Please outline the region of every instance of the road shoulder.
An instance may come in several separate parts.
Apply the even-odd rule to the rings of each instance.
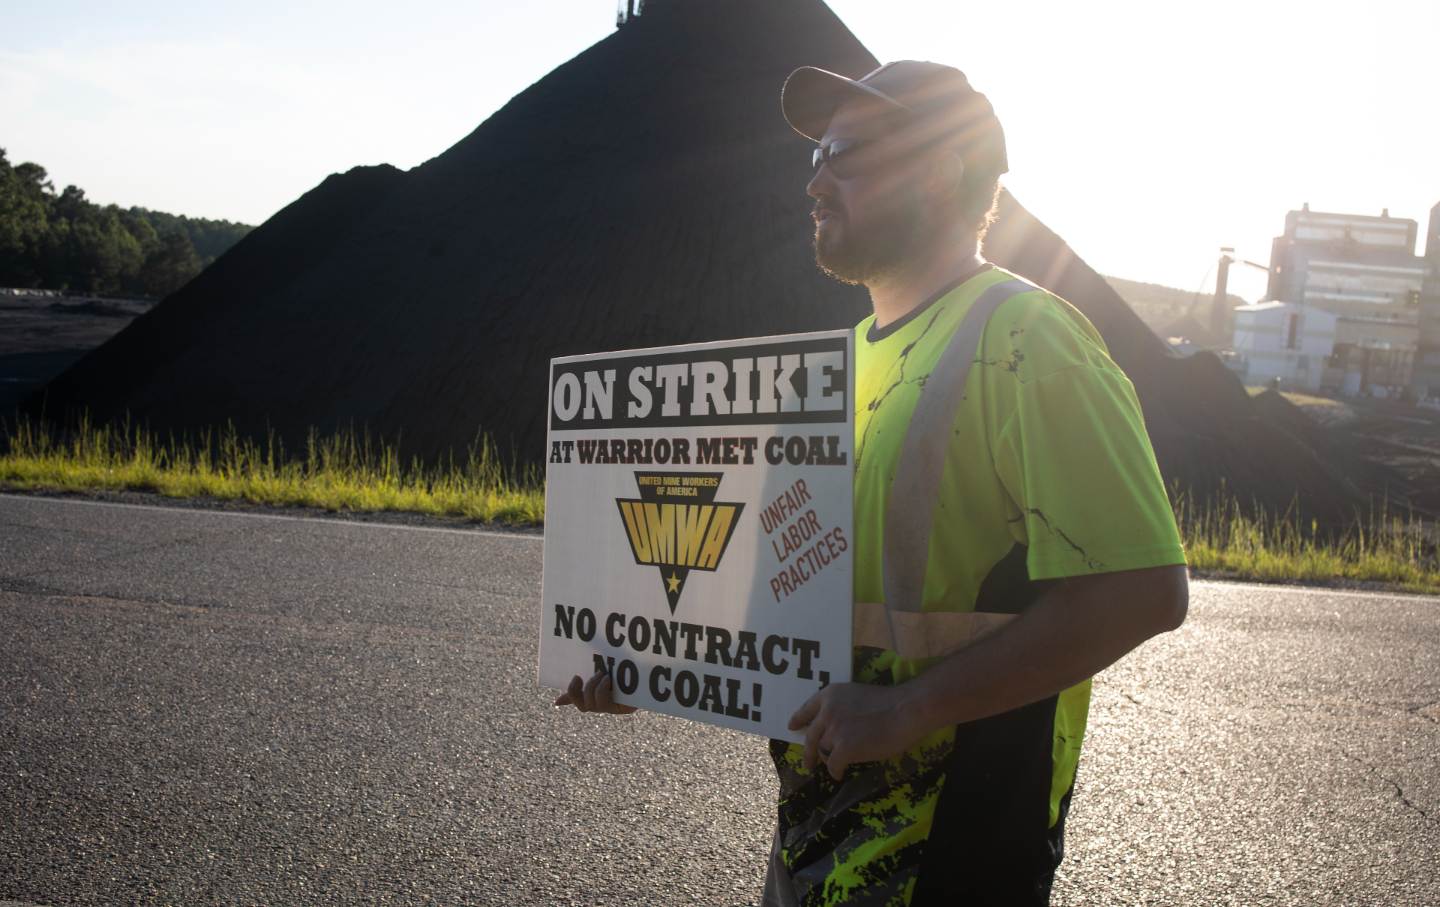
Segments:
[[[527,536],[543,536],[543,526],[512,525],[503,523],[398,511],[352,511],[296,506],[276,506],[206,496],[179,498],[149,492],[106,490],[68,491],[23,488],[0,481],[0,495],[91,501],[110,503],[194,510],[233,512],[297,518],[309,518],[416,527],[510,533]]]

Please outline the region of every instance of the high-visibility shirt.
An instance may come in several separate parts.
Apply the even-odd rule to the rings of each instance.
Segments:
[[[1019,613],[1060,578],[1185,563],[1184,553],[1132,384],[1111,358],[1098,332],[1077,309],[1049,292],[1038,289],[1009,297],[988,319],[955,418],[937,497],[923,588],[923,611]],[[1088,680],[1036,704],[969,724],[939,729],[897,759],[849,767],[843,782],[834,782],[823,767],[806,773],[800,746],[771,741],[781,785],[777,845],[800,904],[926,903],[960,872],[1053,870],[1063,812],[1073,785],[1091,694]],[[1016,277],[990,266],[880,330],[871,316],[857,326],[854,508],[856,601],[884,602],[882,559],[886,505],[907,428],[926,380],[970,306],[990,287]],[[876,648],[854,650],[854,681],[885,685],[905,683],[938,661]]]

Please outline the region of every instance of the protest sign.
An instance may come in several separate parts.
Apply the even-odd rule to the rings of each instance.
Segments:
[[[575,674],[587,679],[600,667],[611,671],[617,702],[776,738],[803,739],[785,727],[790,715],[817,690],[850,677],[852,604],[853,340],[848,330],[558,358],[551,361],[539,671],[541,685],[564,689]]]

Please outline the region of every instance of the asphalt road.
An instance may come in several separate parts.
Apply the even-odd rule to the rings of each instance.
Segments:
[[[615,720],[554,710],[534,679],[541,542],[539,536],[376,525],[0,495],[0,903],[207,903],[750,904],[757,898],[776,790],[762,740],[654,715]],[[1100,676],[1055,904],[1440,904],[1440,601],[1422,598],[1196,582],[1187,625],[1145,646]]]

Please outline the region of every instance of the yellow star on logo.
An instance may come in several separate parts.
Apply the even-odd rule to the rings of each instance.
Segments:
[[[678,593],[680,585],[680,581],[673,571],[666,581],[669,593]]]

